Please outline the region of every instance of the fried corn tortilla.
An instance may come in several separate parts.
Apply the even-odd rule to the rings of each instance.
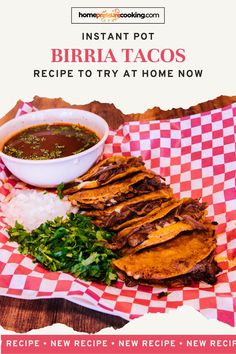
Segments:
[[[154,231],[149,234],[148,235],[146,239],[138,237],[138,239],[135,234],[132,238],[132,236],[128,239],[127,246],[121,249],[120,253],[123,255],[129,254],[133,254],[143,249],[160,244],[175,238],[176,237],[182,232],[187,231],[193,230],[192,226],[188,224],[181,222],[177,222],[177,223],[169,225],[165,227],[158,230]]]
[[[135,222],[139,220],[139,217],[147,214],[152,212],[158,208],[163,208],[171,203],[172,192],[171,188],[165,188],[129,199],[123,202],[116,205],[110,207],[104,210],[95,210],[84,213],[87,217],[92,217],[93,222],[98,226],[103,227],[108,227],[114,230],[118,230],[122,228],[127,227]]]
[[[208,257],[214,250],[216,246],[214,237],[212,237],[212,232],[210,229],[209,232],[205,232],[195,231],[181,235],[169,241],[157,246],[149,248],[138,253],[132,254],[113,261],[113,265],[117,270],[122,272],[136,280],[140,279],[150,281],[158,281],[183,275],[191,272],[197,264]]]
[[[157,208],[153,210],[147,215],[136,219],[132,224],[132,225],[121,230],[118,234],[113,237],[112,249],[121,249],[120,254],[127,254],[135,252],[140,249],[164,242],[175,237],[181,232],[195,229],[200,230],[208,230],[212,225],[205,221],[205,216],[206,212],[205,209],[206,205],[196,200],[189,198],[184,198],[178,201],[174,200],[170,203],[163,203],[162,208]]]
[[[164,279],[139,279],[135,280],[133,277],[127,276],[125,272],[117,269],[117,273],[120,279],[124,281],[127,286],[131,287],[139,284],[144,285],[163,287],[177,287],[192,286],[194,282],[204,281],[208,284],[214,285],[217,281],[216,275],[221,271],[217,263],[214,258],[214,250],[209,256],[196,264],[189,273],[177,276]]]
[[[166,205],[165,204],[163,208],[159,208],[155,209],[145,216],[140,218],[137,218],[135,224],[123,229],[117,234],[116,239],[117,239],[128,236],[136,230],[137,231],[143,226],[146,224],[150,224],[156,220],[163,218],[165,216],[171,211],[176,208],[185,201],[183,199],[179,201],[173,201],[173,203]]]
[[[82,189],[89,189],[98,187],[118,180],[138,172],[145,171],[146,169],[144,163],[140,157],[126,156],[113,156],[103,160],[90,169],[87,173],[80,177],[76,179],[71,183],[67,185],[63,193],[66,194],[71,194],[76,192]]]
[[[70,196],[69,195],[69,199],[74,205],[78,205],[82,209],[88,210],[95,209],[103,209],[118,203],[135,196],[136,195],[140,195],[164,188],[159,176],[157,176],[151,171],[146,172],[142,172],[130,177],[126,178],[121,181],[108,185],[93,189],[83,190],[76,193]]]

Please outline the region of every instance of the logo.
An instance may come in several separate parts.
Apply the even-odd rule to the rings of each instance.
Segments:
[[[98,7],[94,8],[90,7],[71,7],[71,24],[165,24],[165,7],[137,7],[139,8],[127,7],[116,8],[106,7],[108,8]]]

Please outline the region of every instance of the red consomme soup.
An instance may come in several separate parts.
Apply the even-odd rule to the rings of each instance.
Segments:
[[[31,160],[46,160],[59,158],[68,156],[79,153],[88,149],[98,143],[100,139],[93,131],[81,125],[65,123],[57,123],[53,124],[48,124],[33,126],[23,130],[10,137],[4,144],[2,151],[7,155],[17,158]]]

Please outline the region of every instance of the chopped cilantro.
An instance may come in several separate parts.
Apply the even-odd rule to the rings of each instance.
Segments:
[[[63,199],[63,193],[62,193],[65,186],[65,185],[63,182],[61,183],[57,186],[57,193],[60,199]]]
[[[19,243],[19,252],[23,254],[33,256],[35,262],[39,262],[45,266],[49,271],[61,271],[70,273],[77,277],[85,280],[102,282],[109,285],[118,278],[113,268],[111,263],[113,259],[117,258],[114,252],[109,249],[105,248],[104,243],[111,241],[112,234],[103,229],[99,228],[92,224],[88,218],[79,214],[70,213],[66,219],[58,217],[53,221],[48,221],[31,232],[27,232],[22,225],[16,222],[15,227],[10,228],[8,232],[10,236],[10,241],[15,241]]]

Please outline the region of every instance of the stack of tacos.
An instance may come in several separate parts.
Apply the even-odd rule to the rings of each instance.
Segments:
[[[81,177],[66,187],[64,193],[69,195],[69,200],[80,208],[98,226],[108,228],[115,231],[112,243],[107,243],[107,247],[117,251],[120,257],[112,263],[120,278],[125,281],[127,285],[144,284],[170,286],[180,286],[191,285],[195,281],[204,281],[213,285],[216,281],[216,275],[220,270],[214,259],[214,251],[216,246],[215,229],[214,222],[212,223],[206,219],[206,204],[190,198],[184,198],[180,200],[175,199],[171,188],[167,185],[162,177],[146,169],[141,158],[133,157],[114,156],[100,162]]]

